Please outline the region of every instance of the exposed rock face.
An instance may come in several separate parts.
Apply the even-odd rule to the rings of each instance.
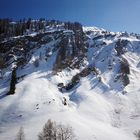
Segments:
[[[116,43],[115,48],[117,52],[118,57],[119,56],[125,53],[125,45],[126,47],[129,42],[128,40],[124,40],[118,39],[118,41]]]
[[[63,70],[65,68],[69,67],[73,69],[76,68],[80,68],[80,64],[81,64],[85,56],[86,50],[87,52],[87,47],[85,43],[85,41],[86,35],[85,35],[81,26],[76,26],[75,24],[71,24],[71,27],[67,29],[72,30],[70,31],[66,31],[63,35],[60,42],[59,43],[57,47],[59,48],[58,54],[57,55],[56,62],[54,66],[54,70],[59,71]]]
[[[88,67],[84,69],[79,73],[72,77],[71,82],[69,82],[65,87],[63,83],[59,83],[58,86],[59,90],[63,92],[64,91],[69,91],[70,90],[79,83],[81,78],[84,77],[88,76],[88,75],[92,74],[97,76],[99,74],[98,70],[94,67],[88,66],[90,67]]]
[[[129,79],[128,75],[130,74],[130,70],[128,62],[126,59],[122,58],[120,64],[120,71],[123,83],[124,86],[127,86],[129,83],[130,82]]]

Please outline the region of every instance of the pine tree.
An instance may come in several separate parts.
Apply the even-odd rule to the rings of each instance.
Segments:
[[[26,26],[27,29],[30,29],[31,22],[31,18],[30,17],[27,21]]]
[[[12,95],[16,93],[15,92],[16,86],[15,88],[17,80],[16,77],[16,68],[14,68],[12,72],[11,81],[10,85],[10,89],[8,93],[8,95]]]

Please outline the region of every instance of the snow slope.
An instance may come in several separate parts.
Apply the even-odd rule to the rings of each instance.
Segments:
[[[26,139],[31,140],[36,140],[38,134],[42,129],[43,125],[51,118],[51,119],[64,124],[69,124],[73,129],[77,140],[135,140],[137,139],[133,133],[136,131],[140,130],[140,90],[139,86],[140,76],[140,40],[133,36],[125,36],[120,33],[115,33],[94,27],[84,27],[84,32],[87,33],[87,41],[90,45],[87,51],[87,58],[85,58],[86,68],[89,64],[95,66],[99,71],[99,76],[92,73],[85,77],[81,77],[79,82],[75,87],[70,90],[63,92],[60,91],[57,86],[60,82],[65,84],[69,83],[73,76],[80,72],[82,69],[65,69],[55,75],[52,70],[52,69],[56,59],[57,51],[50,56],[46,62],[44,58],[44,48],[54,45],[54,41],[45,45],[43,45],[35,50],[28,64],[22,69],[18,71],[18,76],[27,75],[16,84],[16,93],[14,94],[0,99],[0,140],[9,140],[14,139],[21,125],[24,128]],[[127,51],[122,55],[129,63],[130,71],[129,78],[130,82],[127,86],[123,86],[122,81],[114,82],[114,77],[119,74],[120,60],[115,49],[115,44],[119,39],[130,41],[125,47]],[[43,58],[40,60],[39,67],[35,68],[33,64],[35,58],[39,57],[40,53],[41,52]],[[8,89],[2,83],[0,91],[2,96],[4,90]],[[108,62],[111,58],[111,71],[108,66]],[[65,97],[67,101],[66,107],[63,103]],[[105,33],[107,33],[108,37],[104,37]],[[100,36],[100,37],[95,39],[94,38]]]

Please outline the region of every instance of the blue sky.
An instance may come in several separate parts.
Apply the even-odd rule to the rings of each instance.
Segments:
[[[55,19],[65,21],[78,21],[82,23],[83,25],[92,26],[96,26],[104,28],[109,30],[116,31],[124,31],[140,33],[140,0],[1,0],[0,7],[0,18],[9,17],[16,20],[22,18],[26,18],[30,17],[36,19],[41,17],[49,19]]]

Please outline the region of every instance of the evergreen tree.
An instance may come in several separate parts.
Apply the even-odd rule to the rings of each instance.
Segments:
[[[10,85],[10,89],[8,93],[8,95],[12,95],[16,93],[15,92],[16,86],[15,88],[17,80],[16,75],[16,68],[14,68],[12,72],[11,81]]]
[[[26,26],[27,29],[30,29],[31,23],[31,19],[30,17],[27,21]]]

